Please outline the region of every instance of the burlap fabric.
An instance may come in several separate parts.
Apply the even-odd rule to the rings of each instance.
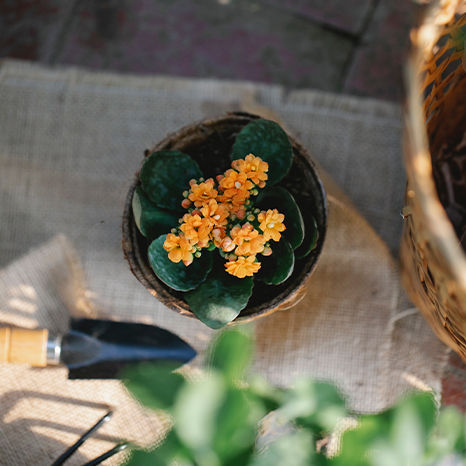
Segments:
[[[348,195],[351,202],[327,180],[330,214],[327,241],[304,300],[291,310],[279,312],[256,322],[257,352],[255,368],[276,384],[289,385],[298,377],[309,376],[336,382],[348,397],[350,409],[361,412],[380,411],[414,385],[440,391],[440,378],[447,350],[401,292],[396,261],[390,252],[396,255],[402,226],[401,211],[405,176],[402,168],[400,108],[396,105],[311,91],[285,92],[282,87],[256,84],[92,73],[74,69],[50,69],[26,63],[6,61],[0,69],[0,267],[0,320],[27,327],[45,326],[53,330],[65,330],[70,313],[154,323],[176,332],[200,352],[193,366],[202,364],[202,353],[214,333],[198,322],[175,314],[156,301],[131,274],[121,252],[121,217],[126,191],[146,149],[173,130],[191,122],[231,110],[263,111],[263,106],[273,110]],[[47,465],[105,413],[108,406],[115,408],[115,416],[94,439],[87,442],[70,464],[80,464],[110,448],[118,439],[129,438],[147,446],[163,431],[163,421],[140,408],[117,381],[67,381],[65,368],[37,369],[2,364],[0,383],[0,463],[11,465]]]

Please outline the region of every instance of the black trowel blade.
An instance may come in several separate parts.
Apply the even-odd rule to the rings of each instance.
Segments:
[[[116,378],[118,374],[125,366],[142,362],[170,363],[170,367],[180,366],[196,356],[195,350],[180,338],[167,330],[151,325],[106,320],[84,319],[72,319],[71,324],[71,330],[62,338],[61,361],[69,367],[69,379],[103,379]]]

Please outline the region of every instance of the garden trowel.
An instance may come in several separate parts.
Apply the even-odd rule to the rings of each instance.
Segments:
[[[183,340],[169,331],[152,325],[105,320],[85,319],[72,319],[69,332],[58,336],[52,335],[45,329],[28,329],[9,327],[0,328],[0,362],[27,363],[33,366],[44,367],[48,365],[65,364],[69,369],[69,379],[101,379],[116,378],[117,374],[127,365],[143,362],[160,362],[181,365],[189,361],[196,356],[195,350]]]

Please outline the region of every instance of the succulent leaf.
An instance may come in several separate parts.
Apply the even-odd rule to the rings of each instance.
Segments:
[[[253,285],[253,281],[252,277],[247,277],[240,279],[228,274],[224,271],[215,272],[208,277],[206,281],[197,287],[196,289],[185,294],[185,298],[191,309],[198,318],[206,325],[214,329],[218,329],[226,325],[237,317],[241,310],[245,308],[252,293]]]
[[[292,147],[288,137],[284,130],[276,123],[272,121],[260,119],[251,122],[244,127],[237,136],[232,151],[231,160],[243,159],[250,153],[268,163],[269,165],[267,185],[270,186],[280,181],[288,172],[291,166],[293,154]]]
[[[294,269],[295,258],[291,247],[289,243],[285,238],[281,238],[278,243],[272,242],[271,246],[272,250],[272,255],[265,257],[260,257],[261,268],[257,274],[257,278],[268,285],[277,285],[282,283],[290,277]]]
[[[315,219],[310,212],[304,209],[301,209],[305,227],[305,235],[302,243],[295,251],[296,259],[301,259],[307,256],[317,245],[319,235],[317,223]]]
[[[178,226],[179,214],[162,209],[153,203],[141,187],[138,187],[135,191],[133,196],[132,205],[133,213],[137,227],[144,236],[150,240],[154,240],[162,234],[169,233],[171,229]]]
[[[160,207],[183,212],[184,210],[180,203],[184,200],[183,193],[189,186],[190,179],[198,179],[203,176],[198,165],[190,156],[178,151],[173,151],[165,150],[152,153],[143,163],[140,173],[140,177],[143,189],[147,194],[151,201],[155,202]]]
[[[168,257],[168,253],[163,247],[167,235],[162,235],[151,243],[148,250],[148,255],[151,266],[158,278],[164,283],[175,290],[184,292],[192,290],[199,286],[206,278],[212,268],[212,253],[205,250],[200,258],[195,258],[192,263],[186,267],[182,262],[176,263],[172,262]]]

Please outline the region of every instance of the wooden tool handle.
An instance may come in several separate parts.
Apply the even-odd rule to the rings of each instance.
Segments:
[[[0,329],[0,362],[21,363],[27,363],[33,366],[44,367],[47,365],[46,354],[48,335],[48,330],[44,329],[37,329],[33,330],[29,329],[4,327]]]

